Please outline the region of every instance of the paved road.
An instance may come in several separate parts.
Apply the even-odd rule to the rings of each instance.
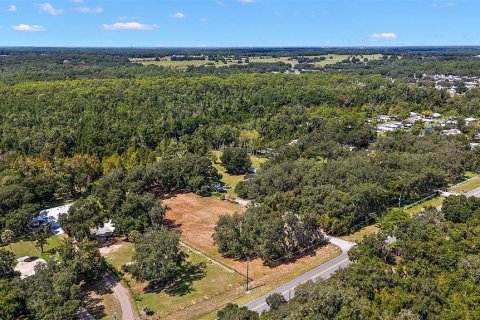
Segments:
[[[294,289],[299,285],[310,280],[315,281],[319,278],[327,279],[328,278],[339,269],[346,267],[352,263],[348,258],[348,251],[356,244],[351,242],[331,237],[330,242],[335,245],[336,245],[342,249],[342,254],[304,274],[293,280],[270,292],[244,305],[249,309],[261,313],[269,308],[266,302],[266,298],[274,293],[280,293],[288,300],[294,297]]]
[[[480,197],[480,187],[478,188],[477,188],[466,193],[466,196],[471,196]]]
[[[119,302],[121,306],[122,314],[122,319],[125,320],[135,320],[135,319],[132,307],[127,291],[120,283],[115,277],[109,274],[104,274],[104,278],[107,282],[111,288]]]

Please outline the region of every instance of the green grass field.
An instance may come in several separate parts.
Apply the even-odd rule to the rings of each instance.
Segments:
[[[480,176],[475,176],[470,178],[470,179],[463,183],[458,184],[452,187],[450,190],[456,192],[461,193],[465,193],[472,190],[477,188],[480,187]]]
[[[146,305],[153,310],[158,317],[162,318],[169,317],[183,319],[197,319],[203,315],[211,312],[236,297],[243,292],[242,286],[245,279],[236,273],[230,272],[218,265],[210,262],[202,256],[185,249],[189,256],[187,260],[192,270],[182,281],[167,290],[163,290],[159,292],[145,292],[146,284],[137,282],[127,274],[125,279],[132,291],[136,302],[141,311]],[[121,249],[106,255],[105,259],[119,270],[123,264],[130,262],[133,255],[134,246],[130,243],[126,243]]]
[[[211,65],[217,67],[228,66],[234,64],[238,64],[236,60],[227,60],[227,63],[204,60],[178,61],[172,61],[170,57],[160,58],[160,60],[155,62],[155,58],[133,58],[129,60],[134,63],[139,63],[143,65],[155,65],[181,69],[185,69],[189,66],[194,66],[196,67],[204,65]],[[256,62],[271,63],[282,62],[290,64],[294,67],[299,62],[295,59],[290,60],[289,57],[278,57],[265,56],[261,57],[250,57],[249,62]],[[349,55],[343,55],[329,54],[331,55],[309,56],[309,58],[320,57],[326,57],[326,60],[314,64],[318,67],[322,67],[330,64],[334,64],[350,57]],[[380,54],[375,54],[373,55],[363,55],[363,58],[360,56],[354,56],[360,59],[368,58],[369,61],[381,59],[382,55]],[[242,61],[246,61],[243,58]]]
[[[350,57],[350,55],[344,55],[328,54],[330,55],[308,56],[310,58],[321,57],[325,57],[326,60],[314,63],[318,67],[322,67],[330,64],[334,64],[343,60]],[[295,59],[291,60],[287,57],[280,57],[276,58],[270,57],[253,57],[255,58],[250,58],[250,62],[264,62],[271,63],[280,62],[289,63],[295,66],[299,62]],[[365,58],[368,58],[368,60],[377,60],[381,59],[382,55],[380,54],[375,54],[371,55],[363,55],[363,58],[361,56],[354,56],[362,60]]]
[[[426,208],[431,206],[436,207],[442,205],[443,201],[444,201],[445,197],[441,196],[438,196],[431,199],[427,200],[407,209],[405,209],[405,212],[411,215],[422,211]]]
[[[130,59],[130,61],[135,63],[139,63],[143,65],[156,65],[166,67],[176,68],[181,69],[185,69],[189,66],[194,66],[196,67],[204,65],[211,65],[216,67],[229,66],[227,65],[237,64],[236,60],[232,61],[227,61],[226,64],[220,61],[219,62],[204,60],[179,61],[172,61],[169,56],[166,58],[161,58],[160,61],[157,61],[153,58],[148,58],[142,59],[138,58]]]
[[[3,247],[9,251],[13,252],[17,258],[26,256],[35,257],[40,257],[46,260],[48,260],[54,249],[60,246],[62,240],[61,236],[51,236],[48,240],[48,244],[44,248],[44,253],[42,254],[39,249],[35,245],[35,241],[19,241],[11,244],[11,245]]]
[[[341,236],[340,238],[347,241],[356,242],[360,242],[363,238],[364,236],[372,234],[377,233],[381,230],[380,229],[377,225],[371,225],[363,228],[358,231],[346,236]]]
[[[323,67],[327,65],[334,64],[343,60],[350,57],[349,55],[337,55],[333,54],[331,55],[326,55],[326,60],[318,62],[315,65],[318,67]],[[361,56],[353,56],[363,61],[364,58],[366,58],[370,61],[373,60],[377,60],[381,59],[382,55],[380,54],[377,54],[373,55],[363,55],[363,59]]]

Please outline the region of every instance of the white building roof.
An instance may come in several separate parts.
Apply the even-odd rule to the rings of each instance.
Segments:
[[[73,203],[72,203],[70,204],[69,204],[40,211],[39,216],[35,218],[34,217],[34,221],[44,221],[48,223],[51,231],[54,235],[63,234],[64,232],[61,226],[58,222],[59,215],[68,213],[68,211]]]

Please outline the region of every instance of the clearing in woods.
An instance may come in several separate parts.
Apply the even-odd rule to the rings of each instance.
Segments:
[[[212,237],[215,225],[220,215],[231,214],[236,212],[241,213],[246,210],[242,206],[210,197],[203,198],[194,194],[180,194],[163,201],[171,209],[166,212],[166,218],[174,223],[182,232],[182,241],[194,249],[199,251],[210,258],[234,270],[246,278],[246,262],[222,257],[218,252]],[[281,264],[275,267],[264,266],[261,259],[255,259],[249,262],[249,276],[251,280],[251,288],[256,288],[247,299],[252,299],[256,294],[260,295],[287,281],[291,280],[340,254],[341,250],[337,247],[330,244],[298,257],[289,263]]]

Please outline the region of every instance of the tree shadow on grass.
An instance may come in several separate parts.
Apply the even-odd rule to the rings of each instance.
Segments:
[[[83,287],[83,291],[82,296],[83,306],[94,318],[99,319],[105,317],[106,315],[105,305],[104,305],[102,296],[114,293],[104,279],[100,279],[94,283],[90,283]]]
[[[172,279],[168,281],[158,282],[154,281],[150,282],[144,290],[147,293],[155,293],[164,292],[172,296],[183,296],[188,294],[194,291],[193,286],[193,282],[203,279],[206,275],[206,263],[204,262],[197,264],[193,264],[187,261],[182,267],[178,274]]]

